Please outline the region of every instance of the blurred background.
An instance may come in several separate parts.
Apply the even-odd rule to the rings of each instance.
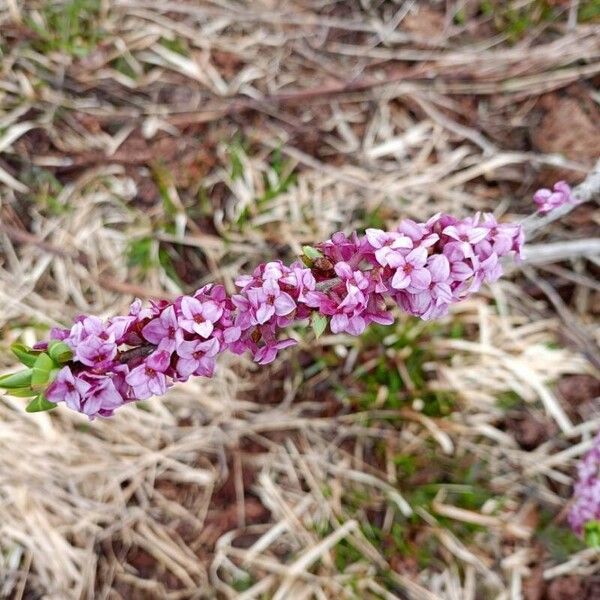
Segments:
[[[532,192],[563,178],[573,185],[583,180],[600,154],[600,3],[596,0],[113,0],[0,0],[0,372],[15,368],[7,347],[18,340],[31,344],[83,313],[107,316],[125,312],[133,298],[172,297],[218,280],[232,292],[234,276],[270,259],[294,260],[303,245],[327,239],[334,232],[393,227],[403,216],[423,221],[440,210],[463,216],[481,210],[515,221],[533,212]],[[534,257],[436,323],[401,316],[392,328],[372,327],[360,338],[291,332],[301,342],[262,369],[245,357],[223,357],[216,378],[177,385],[165,397],[122,408],[112,419],[91,421],[62,407],[50,413],[26,414],[20,399],[0,396],[0,598],[30,599],[347,598],[589,600],[600,597],[599,555],[571,533],[565,521],[576,462],[600,427],[599,256],[543,253],[547,243],[598,237],[598,204],[586,203],[530,237]]]

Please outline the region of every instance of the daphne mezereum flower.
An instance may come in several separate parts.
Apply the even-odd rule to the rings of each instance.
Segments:
[[[594,439],[594,444],[580,462],[578,466],[578,478],[574,488],[574,502],[568,514],[569,525],[578,534],[582,534],[587,523],[600,520],[600,432]]]
[[[69,367],[65,366],[59,372],[54,380],[46,390],[45,395],[50,402],[56,403],[64,401],[69,408],[76,411],[81,411],[82,406],[82,402],[91,386],[86,381],[74,376]]]
[[[400,251],[396,251],[388,255],[387,259],[389,266],[396,269],[391,281],[391,285],[395,290],[400,290],[409,288],[413,291],[419,292],[428,288],[431,282],[431,272],[427,269],[426,265],[428,257],[428,253],[425,247],[420,246],[405,254]]]
[[[182,339],[178,344],[176,350],[178,356],[177,365],[177,372],[182,380],[186,380],[191,375],[196,375],[208,377],[212,377],[216,364],[215,358],[219,351],[219,343],[217,339],[213,338],[207,340],[198,339],[187,341]]]
[[[570,186],[564,181],[560,181],[555,183],[552,190],[544,188],[537,190],[533,197],[535,203],[541,213],[547,213],[565,204],[574,203],[575,201]]]
[[[140,365],[134,368],[126,377],[126,381],[131,387],[135,398],[142,400],[149,398],[154,395],[161,395],[165,393],[167,388],[167,379],[165,373],[169,365],[169,353],[165,350],[157,350],[143,361]]]
[[[208,338],[213,331],[214,325],[219,319],[223,312],[223,308],[210,299],[203,302],[194,297],[184,296],[181,301],[181,310],[182,316],[178,318],[178,323],[181,328],[191,333],[194,332],[204,338]]]

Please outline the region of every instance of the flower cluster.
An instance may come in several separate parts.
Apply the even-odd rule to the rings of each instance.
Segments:
[[[544,188],[538,190],[533,197],[534,201],[538,208],[539,212],[546,213],[551,211],[565,204],[573,204],[576,200],[569,185],[564,181],[560,181],[555,183],[552,190]]]
[[[499,259],[514,251],[520,258],[523,244],[523,234],[520,225],[499,224],[491,214],[459,220],[449,215],[438,214],[425,223],[416,223],[410,220],[404,220],[395,232],[387,232],[368,228],[364,247],[378,277],[379,291],[389,294],[406,312],[424,319],[438,318],[446,314],[450,306],[479,290],[483,282],[495,282],[502,273]]]
[[[491,214],[461,219],[439,213],[424,224],[405,219],[393,232],[368,228],[364,236],[337,233],[315,248],[306,247],[301,260],[288,267],[278,260],[262,264],[250,275],[236,279],[237,292],[229,296],[222,285],[208,285],[173,302],[153,301],[146,307],[137,299],[126,315],[104,320],[91,316],[80,316],[70,329],[53,329],[49,341],[27,351],[19,350],[32,365],[32,373],[24,373],[9,381],[38,382],[30,388],[18,388],[21,396],[37,390],[47,381],[32,410],[42,410],[64,401],[69,408],[90,416],[110,416],[115,409],[129,402],[164,394],[169,386],[193,376],[212,377],[218,355],[226,351],[238,354],[248,352],[257,364],[272,363],[279,351],[296,343],[282,331],[292,323],[312,321],[317,334],[329,324],[332,333],[361,334],[370,323],[391,324],[393,304],[424,320],[443,316],[451,305],[477,291],[484,282],[494,282],[501,274],[500,258],[511,253],[520,255],[524,238],[520,226],[498,223]]]
[[[571,508],[568,517],[570,526],[577,533],[581,535],[589,523],[600,520],[600,433],[595,437],[593,446],[580,462],[578,466],[578,479],[574,489],[574,503]]]

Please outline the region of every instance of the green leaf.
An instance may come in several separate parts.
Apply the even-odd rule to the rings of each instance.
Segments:
[[[37,389],[38,391],[45,388],[50,380],[50,373],[55,366],[53,361],[47,353],[41,353],[38,357],[33,367],[31,381],[31,386],[34,390]]]
[[[32,349],[22,344],[15,343],[11,345],[11,350],[15,356],[19,359],[20,362],[28,367],[33,367],[36,360],[40,353],[41,352]]]
[[[309,260],[313,261],[319,258],[323,258],[323,254],[317,249],[311,246],[303,246],[302,249],[304,256],[306,256]]]
[[[587,522],[584,527],[584,535],[585,541],[588,546],[592,548],[600,548],[600,521],[596,520],[592,520]]]
[[[32,397],[37,395],[39,393],[28,387],[24,387],[22,388],[18,388],[7,390],[7,394],[14,397]]]
[[[317,339],[322,335],[326,328],[328,323],[327,317],[322,315],[318,313],[313,313],[311,317],[311,325]]]
[[[37,412],[47,411],[56,408],[56,404],[48,401],[41,393],[33,399],[26,407],[26,412],[32,413]]]
[[[53,340],[49,343],[48,350],[49,355],[55,363],[60,365],[65,363],[71,360],[73,356],[71,348],[64,342],[57,340]]]
[[[16,373],[4,375],[5,376],[0,377],[0,388],[10,389],[21,388],[30,386],[32,379],[32,369],[26,369]]]

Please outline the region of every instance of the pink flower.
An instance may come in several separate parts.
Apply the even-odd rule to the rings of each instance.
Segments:
[[[352,335],[359,335],[363,333],[366,327],[367,323],[364,317],[360,313],[354,314],[342,313],[338,312],[331,318],[330,327],[332,333],[336,334],[342,332],[346,332]]]
[[[482,260],[474,259],[475,271],[475,276],[471,285],[470,291],[474,292],[478,291],[482,283],[484,282],[492,283],[499,279],[502,274],[502,268],[497,255],[494,253]]]
[[[153,353],[141,364],[130,372],[126,377],[126,382],[132,387],[135,398],[140,400],[144,400],[154,395],[161,395],[165,393],[167,388],[167,380],[164,373],[169,366],[170,360],[170,352],[163,350]]]
[[[394,250],[409,250],[413,248],[413,241],[407,235],[397,232],[385,232],[378,229],[370,228],[366,230],[366,237],[370,246],[374,249],[375,258],[380,266],[388,266],[388,258],[390,254],[394,254]]]
[[[279,340],[281,341],[272,340],[268,341],[254,353],[253,360],[259,364],[264,365],[268,364],[274,361],[279,350],[295,345],[297,342],[292,339]]]
[[[360,335],[366,327],[367,323],[365,316],[368,302],[366,292],[370,285],[369,280],[365,274],[358,270],[353,271],[351,267],[345,262],[340,262],[335,265],[335,272],[341,280],[341,284],[330,291],[330,295],[318,291],[307,294],[307,304],[318,309],[323,315],[332,316],[330,327],[333,333],[347,332],[352,335]]]
[[[447,309],[447,305],[441,305],[437,308],[430,293],[426,292],[422,292],[414,294],[402,291],[396,295],[396,300],[399,306],[408,313],[414,316],[420,317],[424,320],[429,320],[434,310],[437,310],[441,313]]]
[[[357,257],[360,253],[362,249],[362,243],[355,232],[351,237],[346,236],[343,232],[335,232],[330,239],[323,243],[318,245],[318,248],[329,258],[335,262],[346,262]]]
[[[422,290],[427,289],[431,281],[431,274],[425,266],[427,261],[427,250],[423,247],[418,247],[405,256],[398,253],[388,256],[389,265],[396,270],[392,279],[391,284],[394,289],[399,290],[405,289],[410,287],[416,290]]]
[[[191,374],[210,377],[214,374],[215,364],[215,357],[219,351],[219,342],[214,338],[205,341],[197,340],[186,341],[184,340],[179,342],[176,350],[178,357],[176,370],[179,376],[185,381]]]
[[[65,365],[58,373],[54,380],[45,391],[45,397],[51,402],[56,403],[64,401],[69,408],[76,411],[81,411],[81,401],[86,395],[91,386],[85,381],[73,375],[69,367]]]
[[[600,520],[600,432],[594,439],[594,443],[592,447],[579,463],[578,468],[578,479],[574,488],[574,503],[569,511],[568,518],[570,526],[577,534],[581,534],[587,522],[594,520]]]
[[[445,235],[457,241],[459,246],[466,258],[473,257],[473,246],[486,238],[489,234],[489,228],[476,226],[478,221],[478,216],[474,219],[467,219],[454,225],[450,225],[444,228],[442,232]]]
[[[117,344],[123,343],[132,325],[136,322],[136,318],[133,316],[117,316],[109,320],[106,329],[107,333],[114,339]]]
[[[89,335],[81,340],[76,346],[74,352],[75,359],[88,366],[98,369],[104,369],[110,366],[117,354],[117,346],[112,335],[107,339],[103,339],[94,335]]]
[[[314,290],[316,286],[316,280],[311,270],[303,267],[300,263],[293,263],[288,272],[282,275],[278,280],[279,285],[283,292],[289,292],[295,298],[301,302],[305,301],[305,293]]]
[[[447,258],[443,255],[432,255],[428,260],[428,268],[431,276],[431,280],[428,291],[436,305],[445,304],[450,304],[453,300],[453,296],[450,284],[450,264]]]
[[[433,217],[426,223],[418,223],[410,219],[404,219],[400,224],[397,229],[398,232],[410,238],[413,244],[413,247],[421,246],[427,248],[435,244],[439,240],[439,235],[433,232],[432,228],[439,218],[439,214]]]
[[[555,183],[552,191],[545,188],[540,189],[536,191],[533,197],[535,203],[541,213],[547,213],[565,204],[574,203],[575,199],[572,194],[570,186],[564,181],[560,181]]]
[[[176,333],[179,327],[174,307],[170,305],[163,310],[158,317],[146,324],[142,330],[142,335],[147,341],[160,347],[160,349],[171,353],[175,350],[176,344]]]
[[[383,325],[391,325],[394,321],[392,314],[386,310],[386,305],[384,297],[380,294],[374,293],[369,296],[366,308],[363,314],[365,321],[368,323],[374,322]]]
[[[214,325],[223,314],[223,308],[215,302],[211,300],[200,302],[196,297],[184,296],[181,301],[181,311],[182,315],[179,317],[178,322],[182,329],[188,332],[197,334],[204,338],[209,337],[213,331]]]
[[[90,386],[83,396],[80,411],[90,417],[100,414],[103,416],[110,416],[115,409],[121,406],[124,402],[123,398],[116,388],[111,377],[103,375],[92,375],[86,374],[85,377]]]
[[[138,320],[142,320],[155,317],[159,315],[162,310],[157,307],[156,303],[152,303],[150,307],[143,307],[142,301],[138,297],[131,303],[129,311],[129,315],[134,317]]]
[[[233,296],[232,300],[239,310],[241,320],[238,324],[242,329],[246,329],[252,325],[261,325],[265,323],[275,316],[284,316],[293,312],[296,307],[296,303],[292,297],[286,292],[282,292],[276,281],[272,279],[268,279],[262,283],[262,287],[254,287],[243,290],[242,294]]]

